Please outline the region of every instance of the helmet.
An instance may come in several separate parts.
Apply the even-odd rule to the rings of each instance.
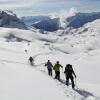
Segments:
[[[59,63],[59,61],[56,62]]]

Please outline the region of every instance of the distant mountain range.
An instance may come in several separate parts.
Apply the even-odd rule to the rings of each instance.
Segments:
[[[77,29],[81,27],[90,22],[92,22],[98,19],[100,19],[100,12],[86,13],[76,13],[72,16],[65,16],[62,22],[62,17],[60,17],[64,15],[57,15],[53,18],[50,16],[26,16],[22,17],[19,19],[16,14],[15,14],[11,11],[5,10],[7,11],[1,11],[0,9],[0,27],[14,28],[25,29],[30,29],[30,27],[34,29],[34,28],[37,29],[44,31],[52,32],[60,30],[66,30],[67,32],[67,34],[70,30],[75,29]],[[64,28],[63,26],[62,24],[64,24]]]
[[[48,16],[28,16],[26,17],[22,17],[21,20],[23,22],[28,26],[31,27],[29,26],[34,27],[35,27],[35,28],[47,31],[52,31],[50,32],[55,31],[59,29],[59,18],[56,18],[52,19]]]
[[[73,16],[68,16],[70,17],[66,16],[67,17],[63,19],[66,21],[62,22],[61,23],[61,18],[58,16],[55,17],[57,18],[52,18],[49,16],[33,16],[29,17],[31,16],[23,17],[21,19],[22,23],[23,22],[28,26],[34,27],[38,29],[41,29],[45,31],[51,31],[49,32],[56,31],[59,29],[63,29],[63,27],[61,25],[63,22],[66,26],[66,28],[76,28],[74,29],[82,27],[84,25],[89,22],[91,22],[97,19],[100,19],[100,12],[95,12],[93,13],[77,13]]]
[[[79,28],[83,26],[85,24],[89,22],[91,22],[97,19],[100,19],[100,12],[95,13],[97,12],[93,13],[78,13],[74,16],[67,18],[66,20],[68,23],[67,27]]]

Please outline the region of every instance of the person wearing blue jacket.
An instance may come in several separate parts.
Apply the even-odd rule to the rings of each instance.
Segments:
[[[47,66],[48,74],[48,75],[52,76],[52,70],[53,66],[51,62],[50,61],[49,59],[48,62],[44,65]]]

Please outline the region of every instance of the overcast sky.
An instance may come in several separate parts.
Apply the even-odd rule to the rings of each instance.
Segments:
[[[18,16],[23,16],[38,15],[42,15],[50,13],[58,13],[62,11],[63,9],[63,11],[67,11],[71,8],[73,8],[77,9],[78,13],[79,11],[82,12],[100,12],[100,0],[0,0],[0,9],[5,10],[11,10],[15,12]]]

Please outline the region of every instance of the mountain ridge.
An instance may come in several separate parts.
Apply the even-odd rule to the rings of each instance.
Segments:
[[[26,25],[20,21],[20,20],[17,16],[16,14],[11,11],[7,10],[3,11],[4,10],[0,10],[0,27],[13,28],[26,29],[27,29]]]
[[[72,28],[77,29],[75,28],[80,28],[81,27],[89,22],[91,22],[97,19],[100,19],[100,12],[86,13],[82,13],[78,12],[80,13],[75,13],[75,14],[70,16],[66,14],[66,15],[61,14],[63,15],[59,15],[57,16],[56,14],[55,18],[53,18],[49,16],[44,16],[49,18],[45,19],[47,18],[45,18],[41,20],[38,19],[36,23],[36,21],[30,22],[30,25],[28,26],[35,27],[37,29],[41,29],[45,31],[49,31],[51,32],[56,31],[60,29]],[[24,18],[27,19],[29,22],[30,18],[29,16]],[[27,21],[26,23],[23,17],[23,19],[25,24],[27,25]],[[35,18],[35,16],[33,16],[33,21]],[[57,19],[59,20],[54,20]],[[48,29],[49,26],[49,30]],[[53,26],[53,30],[52,28]]]

